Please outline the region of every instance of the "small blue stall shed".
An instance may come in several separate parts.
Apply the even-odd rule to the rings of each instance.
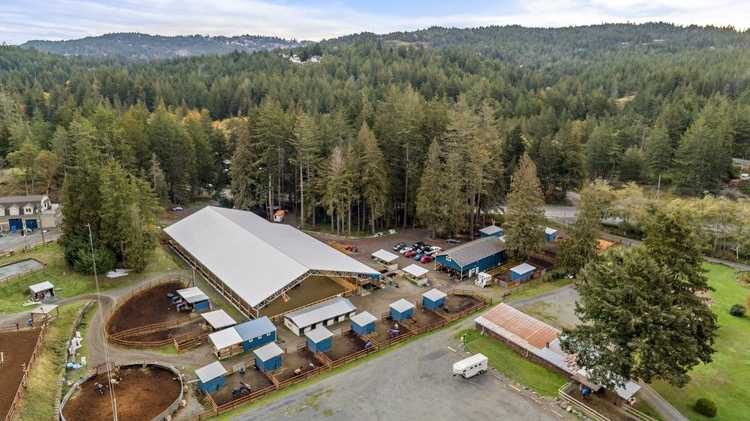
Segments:
[[[422,307],[429,310],[435,310],[444,306],[447,294],[435,288],[434,288],[422,294]]]
[[[502,237],[504,232],[503,229],[495,225],[491,225],[486,227],[479,230],[480,234],[480,238],[487,237]]]
[[[557,240],[558,230],[549,227],[545,227],[545,240],[548,241],[553,241]]]
[[[227,372],[221,363],[216,361],[207,365],[197,369],[195,372],[199,380],[198,384],[200,389],[205,393],[212,393],[217,391],[225,385],[225,379],[224,377]]]
[[[533,275],[536,269],[535,267],[527,263],[523,263],[519,265],[511,268],[511,279],[514,281],[525,281],[530,279]]]
[[[391,318],[395,321],[399,321],[413,317],[413,314],[415,306],[414,304],[402,298],[395,302],[390,305],[390,314]]]
[[[178,290],[175,292],[194,310],[200,312],[210,310],[211,306],[209,298],[203,291],[196,287],[187,288]]]
[[[362,336],[372,333],[375,329],[375,323],[377,318],[367,311],[364,311],[351,317],[351,328],[357,335]]]
[[[242,339],[243,343],[242,343],[244,351],[249,351],[264,345],[275,341],[277,336],[277,331],[275,326],[268,317],[265,316],[260,318],[248,321],[235,326],[234,328]]]
[[[276,342],[272,342],[254,350],[256,367],[263,372],[269,372],[281,368],[282,364],[282,356],[284,352]]]
[[[306,339],[306,345],[309,350],[314,353],[317,352],[325,352],[330,351],[332,344],[332,339],[333,335],[327,328],[320,326],[305,333]]]

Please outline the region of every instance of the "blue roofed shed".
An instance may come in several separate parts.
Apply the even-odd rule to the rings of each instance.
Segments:
[[[555,241],[557,238],[558,232],[559,231],[553,228],[547,227],[545,229],[545,240],[548,241]]]
[[[306,339],[306,347],[312,352],[326,352],[331,350],[333,334],[326,328],[321,326],[305,333]]]
[[[281,368],[282,364],[282,357],[284,352],[276,342],[272,342],[254,350],[256,367],[263,372],[269,372]]]
[[[180,289],[175,292],[194,310],[199,312],[209,310],[211,309],[211,306],[209,298],[206,294],[197,287],[189,287],[191,288]]]
[[[242,339],[242,343],[244,351],[248,351],[259,347],[274,341],[276,340],[277,332],[276,327],[267,316],[265,316],[258,319],[248,321],[235,326],[234,328]]]
[[[435,288],[434,288],[422,294],[422,306],[426,309],[431,310],[435,310],[444,306],[447,294]]]
[[[413,314],[415,305],[412,303],[402,298],[395,302],[390,305],[390,314],[391,318],[395,321],[399,321],[413,317]]]
[[[480,234],[480,237],[502,237],[504,232],[503,229],[495,225],[491,225],[486,227],[479,230]]]
[[[459,277],[470,276],[486,271],[501,264],[505,259],[505,250],[506,246],[504,240],[495,236],[487,236],[452,248],[440,253],[436,257],[436,265],[441,268],[456,273]]]
[[[362,336],[372,333],[375,329],[375,323],[377,320],[377,318],[367,311],[364,311],[351,317],[351,328],[357,335]]]
[[[216,361],[207,365],[197,369],[195,372],[198,378],[198,383],[199,387],[203,392],[208,393],[216,392],[225,385],[225,379],[224,377],[227,372],[221,363]]]
[[[511,269],[511,279],[514,281],[525,281],[531,278],[536,269],[537,268],[525,262],[521,264],[512,268]]]

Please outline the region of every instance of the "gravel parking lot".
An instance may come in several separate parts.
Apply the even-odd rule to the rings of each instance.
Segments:
[[[254,408],[234,418],[238,420],[304,420],[315,419],[338,420],[415,420],[419,419],[442,420],[483,420],[492,419],[515,420],[559,420],[564,414],[555,415],[547,402],[539,403],[511,388],[500,375],[492,371],[468,380],[450,375],[453,363],[466,357],[465,353],[458,351],[459,345],[453,337],[458,330],[471,325],[471,319],[461,324],[422,338],[313,385],[303,390],[259,408]]]

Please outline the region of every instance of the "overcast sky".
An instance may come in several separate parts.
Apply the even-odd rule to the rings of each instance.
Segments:
[[[32,39],[70,39],[112,32],[138,32],[167,35],[195,34],[226,35],[255,34],[314,40],[365,31],[380,33],[424,28],[434,25],[464,27],[513,24],[542,27],[593,24],[612,22],[666,21],[680,24],[729,25],[745,30],[750,24],[750,0],[448,0],[169,0],[0,0],[0,42],[16,44]]]

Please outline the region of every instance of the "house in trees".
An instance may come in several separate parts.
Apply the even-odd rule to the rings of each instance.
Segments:
[[[0,197],[0,231],[11,232],[20,232],[26,230],[46,229],[58,227],[60,220],[59,206],[55,204],[53,205],[47,195],[24,195],[22,196],[10,196]]]

